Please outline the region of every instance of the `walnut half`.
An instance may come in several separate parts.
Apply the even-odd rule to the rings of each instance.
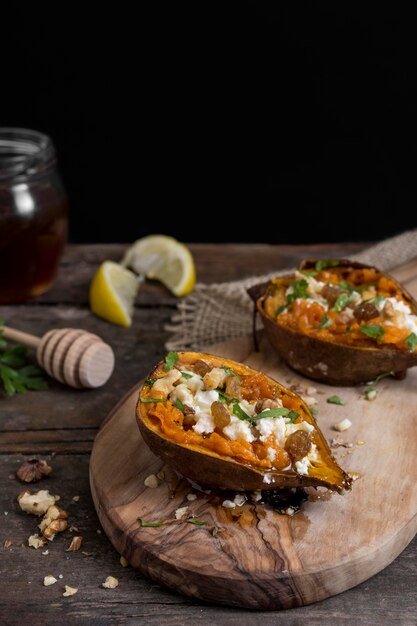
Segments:
[[[49,476],[52,471],[52,467],[49,466],[45,460],[41,460],[32,458],[23,462],[17,471],[17,476],[21,481],[26,483],[37,482],[41,480],[43,476]]]
[[[27,489],[17,496],[20,508],[27,513],[31,514],[40,515],[45,514],[47,510],[59,500],[59,496],[51,495],[48,490],[41,490],[33,494]]]

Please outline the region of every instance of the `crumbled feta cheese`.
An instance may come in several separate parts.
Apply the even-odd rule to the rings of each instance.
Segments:
[[[340,432],[342,432],[348,429],[352,426],[352,422],[347,418],[346,418],[334,425],[334,429]]]
[[[256,490],[251,494],[251,498],[253,502],[257,502],[261,500],[262,498],[262,494],[261,490]]]
[[[240,507],[244,505],[247,500],[247,498],[245,495],[241,494],[236,494],[236,495],[233,501],[234,502],[236,506]]]
[[[314,426],[305,421],[304,421],[297,423],[293,424],[291,423],[287,423],[285,429],[285,436],[286,438],[291,434],[299,430],[303,430],[309,433],[313,431],[314,430]]]
[[[187,500],[190,501],[195,501],[197,499],[197,495],[192,493],[188,493],[190,494],[187,494]]]
[[[285,442],[285,436],[286,422],[284,418],[280,417],[276,418],[263,418],[258,420],[256,424],[256,430],[260,433],[259,440],[264,443],[272,434],[274,436],[277,442],[281,446],[283,446]]]
[[[307,475],[310,464],[308,457],[307,456],[298,461],[296,461],[295,466],[297,473],[301,475]]]
[[[263,476],[263,483],[267,484],[271,484],[272,480],[272,474],[270,473],[265,473]]]
[[[229,500],[225,500],[224,502],[223,500],[222,506],[227,509],[232,509],[236,507],[236,505],[233,501]]]
[[[317,399],[312,396],[308,396],[302,396],[302,398],[306,404],[310,407],[312,407],[318,403]]]
[[[267,451],[267,455],[268,459],[272,462],[275,460],[276,456],[276,451],[274,448],[270,447],[268,447]]]
[[[56,583],[57,581],[57,580],[54,576],[50,575],[48,575],[44,577],[44,581],[43,582],[44,586],[50,586]]]
[[[186,514],[188,510],[188,506],[178,508],[175,512],[175,519],[180,519]]]
[[[317,462],[320,460],[318,450],[316,444],[312,443],[311,446],[310,450],[307,456],[310,462],[312,461]]]
[[[193,425],[193,429],[200,434],[213,432],[215,427],[214,419],[211,413],[211,406],[213,402],[218,401],[219,396],[218,392],[214,390],[206,391],[199,390],[194,397],[193,402],[190,406],[195,409],[195,414],[196,424]]]
[[[223,433],[232,440],[243,439],[248,442],[251,442],[255,440],[255,436],[252,434],[251,425],[247,422],[236,417],[237,416],[232,415],[230,419],[230,423],[225,427],[223,429]],[[262,422],[264,420],[258,420]]]

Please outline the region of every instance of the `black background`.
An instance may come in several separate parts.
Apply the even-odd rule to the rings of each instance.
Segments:
[[[385,10],[376,5],[366,13],[363,5],[296,3],[286,7],[254,3],[238,3],[226,11],[222,5],[178,10],[159,5],[152,12],[106,10],[90,16],[77,7],[60,8],[60,14],[27,14],[24,4],[12,19],[3,21],[0,124],[33,127],[51,135],[58,149],[59,166],[71,201],[71,240],[79,242],[131,241],[151,232],[164,232],[185,241],[254,241],[298,243],[352,240],[375,240],[417,225],[416,208],[415,66],[414,21],[397,5]]]

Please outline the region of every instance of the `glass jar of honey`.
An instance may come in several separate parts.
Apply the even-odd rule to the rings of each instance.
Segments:
[[[0,304],[18,303],[33,298],[46,291],[53,283],[66,239],[68,220],[68,208],[67,197],[56,167],[55,147],[49,137],[36,131],[16,128],[0,128]]]

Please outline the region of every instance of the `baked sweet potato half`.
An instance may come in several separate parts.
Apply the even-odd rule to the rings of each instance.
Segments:
[[[267,284],[255,286],[249,290],[264,324],[266,333],[272,345],[281,357],[294,369],[306,376],[333,385],[352,385],[373,380],[382,374],[389,372],[400,377],[410,367],[417,365],[417,303],[407,291],[391,277],[370,266],[347,260],[305,260],[295,273],[274,279]]]
[[[324,486],[340,492],[351,487],[351,479],[335,462],[325,439],[308,407],[300,397],[271,378],[242,364],[226,359],[202,353],[172,353],[155,367],[139,393],[137,412],[138,425],[145,441],[154,453],[187,478],[211,488],[241,490],[275,489],[305,486]]]

